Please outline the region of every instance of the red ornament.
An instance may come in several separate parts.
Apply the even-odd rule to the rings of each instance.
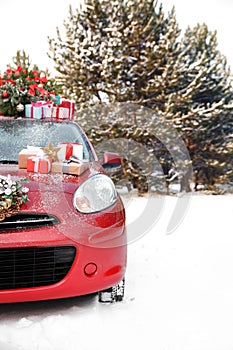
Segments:
[[[8,98],[9,95],[7,91],[3,91],[2,94],[2,98]]]

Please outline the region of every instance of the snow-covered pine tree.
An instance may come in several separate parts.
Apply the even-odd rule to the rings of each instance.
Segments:
[[[57,39],[49,38],[50,50],[49,56],[54,60],[55,67],[60,74],[58,78],[64,87],[64,93],[75,99],[82,112],[79,116],[79,121],[88,131],[91,127],[86,125],[89,119],[88,112],[84,113],[83,108],[97,103],[128,102],[152,108],[156,106],[161,107],[164,103],[165,88],[164,73],[168,63],[175,54],[176,42],[179,35],[179,31],[173,10],[166,18],[161,5],[156,0],[116,0],[112,1],[104,0],[86,0],[83,5],[74,11],[70,6],[69,19],[64,22],[65,33],[62,35],[57,28]],[[146,133],[147,125],[135,125],[134,117],[126,119],[129,125],[112,125],[112,129],[109,134],[109,124],[107,128],[107,136],[135,138],[147,144]],[[103,125],[100,125],[99,132],[91,130],[89,135],[93,141],[102,140],[103,134]],[[138,183],[138,175],[132,170],[126,169],[127,174],[134,173],[133,178],[137,177],[136,182]],[[171,86],[171,79],[167,78],[166,85]],[[110,117],[105,122],[109,123]]]
[[[161,103],[161,84],[164,84],[162,75],[174,51],[179,31],[173,12],[169,16],[165,17],[162,7],[158,5],[156,0],[116,0],[112,1],[104,0],[86,0],[82,6],[74,11],[70,6],[69,20],[64,22],[65,32],[64,38],[57,27],[57,39],[49,38],[50,50],[49,56],[54,60],[56,70],[60,73],[60,78],[67,94],[74,97],[79,105],[83,107],[97,101],[122,102],[132,101],[150,107]]]
[[[177,72],[182,75],[179,80],[179,85],[173,94],[169,95],[170,99],[168,107],[172,120],[180,132],[190,152],[191,157],[195,174],[196,181],[211,187],[216,183],[228,181],[230,175],[229,164],[229,160],[233,158],[230,148],[228,147],[232,133],[233,103],[233,95],[231,73],[227,65],[226,59],[218,49],[217,40],[217,33],[209,31],[206,24],[201,25],[199,24],[192,29],[188,27],[180,43],[180,54],[176,63],[178,67]]]
[[[13,65],[8,65],[8,68],[16,67],[21,66],[28,70],[30,69],[31,64],[29,56],[25,51],[26,50],[18,50],[17,49],[16,54],[12,59],[13,63]]]
[[[188,27],[182,38],[176,19],[174,7],[166,17],[161,4],[154,0],[85,0],[83,5],[74,10],[70,7],[69,19],[64,22],[65,33],[61,34],[57,27],[57,38],[49,38],[50,50],[49,56],[53,59],[66,95],[74,98],[81,109],[97,103],[131,102],[153,109],[157,114],[171,120],[184,140],[191,155],[196,173],[201,174],[199,167],[202,169],[207,160],[214,166],[214,171],[204,179],[201,175],[198,180],[210,184],[224,178],[223,174],[230,173],[229,169],[225,172],[226,159],[222,161],[222,150],[228,150],[228,156],[232,157],[230,136],[232,132],[232,88],[230,76],[224,56],[218,51],[216,34],[209,31],[206,25],[198,25],[192,29]],[[106,125],[106,137],[123,137],[140,135],[141,142],[147,142],[145,129],[149,130],[149,125],[136,124],[136,130],[132,133],[136,120],[132,119],[129,125]],[[163,164],[170,163],[170,158],[165,150],[154,139],[154,151],[160,155]],[[103,138],[104,130],[101,124],[99,130],[91,131],[90,136],[95,135],[95,141]],[[79,115],[79,122],[86,128],[88,121],[88,115],[82,111]],[[111,119],[107,117],[106,122],[108,124]]]
[[[118,58],[121,47],[121,35],[120,30],[122,26],[118,18],[122,19],[121,8],[121,1],[95,0],[86,0],[85,3],[75,10],[70,6],[68,21],[64,21],[65,35],[64,39],[57,27],[57,39],[49,39],[50,48],[50,52],[49,56],[54,60],[56,70],[60,73],[59,78],[63,85],[65,94],[74,98],[77,102],[79,106],[85,106],[98,101],[104,101],[107,96],[110,101],[118,87],[112,90],[113,79],[117,85],[118,83],[116,71],[120,70]]]

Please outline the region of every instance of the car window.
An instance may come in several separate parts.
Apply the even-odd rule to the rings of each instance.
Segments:
[[[83,144],[84,154],[84,159],[94,160],[94,157],[85,136],[77,125],[77,124],[70,122],[59,122],[23,119],[18,120],[16,119],[12,120],[4,119],[0,121],[0,161],[5,159],[14,161],[18,161],[18,153],[24,148],[28,146],[47,147],[49,142],[53,144],[53,146],[57,146],[59,142],[78,142]]]

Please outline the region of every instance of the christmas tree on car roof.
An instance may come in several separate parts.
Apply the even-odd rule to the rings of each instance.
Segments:
[[[6,70],[0,78],[0,114],[7,116],[15,116],[24,113],[24,105],[40,100],[48,100],[57,93],[58,87],[55,82],[55,80],[48,78],[48,72],[41,71],[35,64],[32,68],[28,57],[24,51],[17,51],[16,55],[13,59],[13,65],[9,65]]]

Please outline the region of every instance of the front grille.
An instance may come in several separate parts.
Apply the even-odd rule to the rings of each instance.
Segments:
[[[73,263],[77,249],[73,246],[54,246],[52,247],[38,247],[16,248],[9,248],[0,249],[0,290],[23,288],[28,288],[51,285],[59,282],[67,275]]]
[[[0,231],[15,230],[19,230],[32,228],[36,228],[46,226],[52,226],[60,223],[59,219],[55,216],[50,214],[42,213],[38,213],[22,212],[5,219],[4,221],[0,221]]]

